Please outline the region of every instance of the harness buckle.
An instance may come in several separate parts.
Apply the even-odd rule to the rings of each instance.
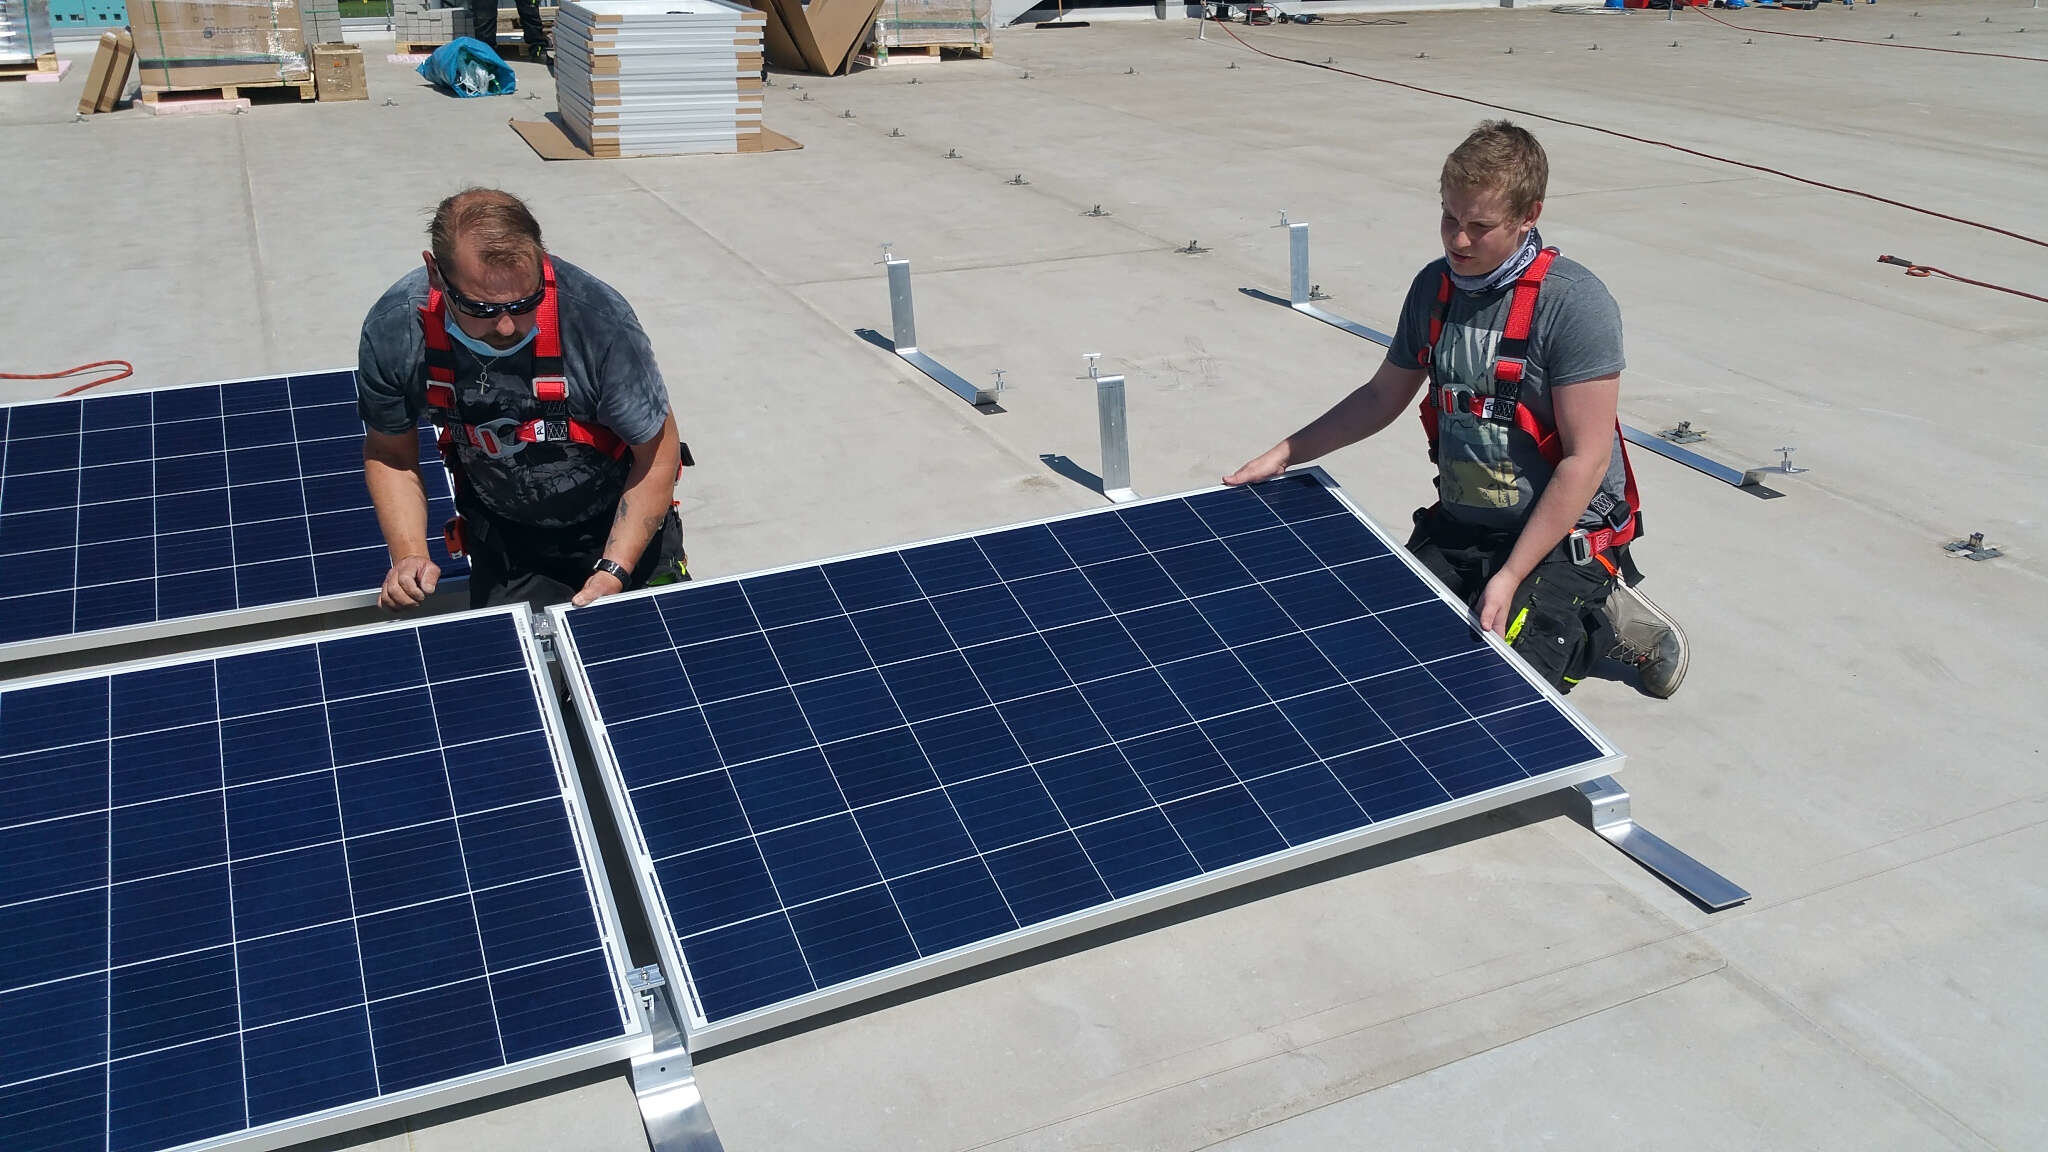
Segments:
[[[519,436],[521,423],[511,418],[503,418],[483,424],[466,425],[467,438],[472,447],[493,459],[508,457],[516,454],[526,446]]]
[[[1566,539],[1568,554],[1573,564],[1583,566],[1591,563],[1595,553],[1591,538],[1586,529],[1573,529]]]

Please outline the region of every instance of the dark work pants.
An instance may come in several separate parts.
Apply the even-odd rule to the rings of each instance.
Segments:
[[[473,38],[495,48],[499,7],[498,0],[470,0]],[[515,0],[524,44],[534,47],[546,48],[548,43],[539,13],[539,0]]]
[[[610,533],[614,520],[609,516],[564,528],[537,528],[497,518],[468,500],[461,502],[467,556],[470,563],[469,590],[472,609],[524,601],[537,610],[570,600],[586,583]],[[633,569],[629,590],[688,579],[681,526],[673,508]]]
[[[1596,561],[1585,565],[1574,564],[1563,546],[1553,550],[1520,585],[1510,605],[1507,630],[1510,646],[1544,678],[1564,693],[1570,691],[1615,644],[1615,636],[1604,606],[1615,584],[1607,569]],[[1476,529],[1460,525],[1431,508],[1416,512],[1416,528],[1406,547],[1455,594],[1475,609],[1488,581],[1507,560],[1517,538],[1516,533]],[[1623,547],[1608,554],[1626,572],[1634,571]]]

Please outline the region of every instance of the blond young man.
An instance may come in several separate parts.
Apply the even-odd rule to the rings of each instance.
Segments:
[[[1420,409],[1437,469],[1438,504],[1418,511],[1409,550],[1472,607],[1482,627],[1501,635],[1546,679],[1568,692],[1605,654],[1637,668],[1644,690],[1664,698],[1675,692],[1687,668],[1686,644],[1676,624],[1629,586],[1638,578],[1628,549],[1641,527],[1635,490],[1616,416],[1623,355],[1621,313],[1605,286],[1588,269],[1544,246],[1536,227],[1547,188],[1548,159],[1530,132],[1501,119],[1482,123],[1447,157],[1440,176],[1442,258],[1423,268],[1410,287],[1389,353],[1371,379],[1306,426],[1224,478],[1225,484],[1255,484],[1386,429],[1430,385]]]

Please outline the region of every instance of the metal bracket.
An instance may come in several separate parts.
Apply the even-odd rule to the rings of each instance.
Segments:
[[[1121,375],[1099,376],[1097,368],[1100,352],[1084,354],[1089,363],[1088,376],[1096,385],[1102,469],[1101,478],[1103,494],[1114,503],[1130,502],[1139,498],[1131,486],[1129,449],[1126,420],[1125,378]]]
[[[1983,532],[1975,532],[1966,538],[1949,542],[1943,547],[1947,552],[1960,554],[1973,561],[1983,561],[1993,559],[2002,555],[2002,550],[1985,545]]]
[[[1569,794],[1585,807],[1582,816],[1592,829],[1651,872],[1673,885],[1710,911],[1719,911],[1749,901],[1750,893],[1632,821],[1629,794],[1612,776],[1605,776],[1575,785]]]
[[[969,403],[979,406],[996,403],[998,390],[977,386],[938,362],[918,348],[908,261],[894,257],[888,245],[884,245],[884,263],[887,269],[892,312],[892,344],[898,356]]]
[[[638,994],[653,1026],[654,1052],[631,1060],[631,1076],[651,1152],[723,1152],[723,1147],[710,1118],[694,1077],[694,1067],[678,1025],[671,990],[658,966],[651,965],[628,972],[628,987]]]
[[[1761,484],[1761,478],[1768,474],[1791,474],[1789,465],[1760,467],[1743,470],[1718,462],[1655,434],[1624,424],[1621,432],[1627,441],[1763,499],[1776,499],[1784,494]]]
[[[1319,291],[1320,286],[1310,284],[1309,273],[1308,225],[1304,222],[1290,222],[1283,210],[1279,226],[1288,229],[1290,249],[1289,303],[1293,310],[1343,330],[1355,336],[1391,347],[1391,336],[1329,312],[1317,306],[1313,301],[1329,298]]]
[[[1680,420],[1676,426],[1662,430],[1657,433],[1660,438],[1675,444],[1683,444],[1699,442],[1705,438],[1702,432],[1694,430],[1689,421]]]

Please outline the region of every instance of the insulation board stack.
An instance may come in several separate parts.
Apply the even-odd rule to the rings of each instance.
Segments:
[[[721,0],[582,0],[560,5],[555,25],[556,79],[560,116],[570,135],[595,157],[761,151],[763,13]]]
[[[399,44],[427,45],[447,43],[457,38],[471,35],[470,10],[466,7],[443,7],[435,0],[394,0],[393,11],[395,38]]]
[[[310,50],[315,45],[339,43],[344,42],[344,37],[337,0],[298,0],[304,42]]]
[[[34,62],[37,56],[54,51],[48,0],[0,0],[0,64],[22,64]]]

